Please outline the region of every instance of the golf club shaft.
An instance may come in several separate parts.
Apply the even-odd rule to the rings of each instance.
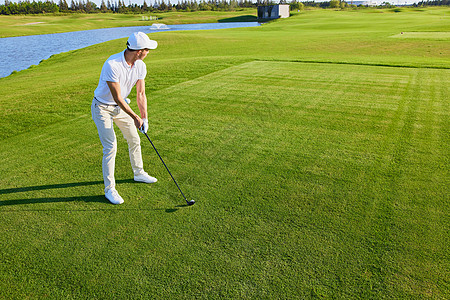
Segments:
[[[168,172],[172,178],[180,192],[184,198],[187,203],[189,204],[189,203],[173,176],[162,158],[151,140],[147,134],[147,133],[144,132],[145,135],[150,142],[154,149],[157,154],[161,160],[165,167]]]

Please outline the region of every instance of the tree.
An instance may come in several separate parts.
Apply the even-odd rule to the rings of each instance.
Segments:
[[[109,12],[108,11],[108,9],[104,1],[105,0],[102,0],[100,7],[100,11],[103,13]]]
[[[159,10],[163,11],[167,11],[168,10],[168,6],[165,4],[164,0],[162,0],[161,4],[159,6]]]
[[[331,0],[329,5],[331,9],[332,8],[339,8],[340,6],[340,4],[338,0]]]
[[[88,0],[85,5],[85,11],[86,13],[90,13],[93,12],[94,9],[93,8],[92,3]]]

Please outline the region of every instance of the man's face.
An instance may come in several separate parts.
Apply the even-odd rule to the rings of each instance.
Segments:
[[[143,60],[147,55],[149,51],[148,49],[144,49],[139,51],[141,53],[138,53],[138,59]]]

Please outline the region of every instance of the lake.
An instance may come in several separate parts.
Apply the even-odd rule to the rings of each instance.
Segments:
[[[11,74],[11,72],[23,70],[28,68],[32,65],[38,65],[40,61],[48,58],[52,55],[82,48],[111,40],[128,37],[134,32],[139,31],[146,33],[165,31],[196,30],[206,30],[250,27],[259,26],[259,22],[232,22],[230,23],[208,23],[200,24],[141,26],[110,28],[82,31],[17,37],[0,38],[0,77],[5,77]]]

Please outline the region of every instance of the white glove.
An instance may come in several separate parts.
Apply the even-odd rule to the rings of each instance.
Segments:
[[[141,119],[143,120],[143,124],[141,128],[138,129],[143,133],[147,133],[148,129],[148,119],[144,118],[146,119]]]

